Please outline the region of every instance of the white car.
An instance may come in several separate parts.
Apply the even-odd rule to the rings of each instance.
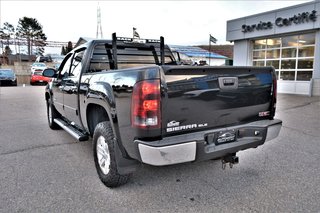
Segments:
[[[42,71],[47,68],[46,64],[44,63],[42,63],[36,62],[32,64],[31,67],[31,73],[34,73],[36,71]]]

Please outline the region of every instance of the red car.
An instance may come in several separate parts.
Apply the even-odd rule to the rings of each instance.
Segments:
[[[46,77],[42,75],[43,70],[36,70],[31,74],[30,83],[31,85],[38,84],[46,84],[50,82],[51,80],[51,78]]]

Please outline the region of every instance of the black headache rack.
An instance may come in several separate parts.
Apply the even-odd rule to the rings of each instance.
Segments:
[[[104,48],[100,47],[96,47],[94,51],[93,56],[91,59],[91,63],[99,63],[103,62],[108,64],[110,66],[105,69],[119,69],[119,64],[142,64],[171,65],[175,65],[177,64],[171,51],[169,47],[164,44],[164,38],[160,36],[160,40],[154,39],[140,39],[121,37],[117,37],[115,32],[112,35],[112,41],[104,43]]]

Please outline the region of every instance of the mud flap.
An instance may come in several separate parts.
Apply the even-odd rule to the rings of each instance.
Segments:
[[[132,159],[128,159],[123,157],[117,142],[116,143],[116,139],[115,142],[115,155],[116,159],[117,167],[119,174],[124,175],[129,174],[135,172],[137,168],[140,164],[138,161]]]

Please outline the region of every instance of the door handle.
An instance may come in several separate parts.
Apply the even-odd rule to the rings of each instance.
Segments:
[[[238,87],[238,77],[219,77],[218,79],[219,83],[219,87],[222,89],[237,89]]]

